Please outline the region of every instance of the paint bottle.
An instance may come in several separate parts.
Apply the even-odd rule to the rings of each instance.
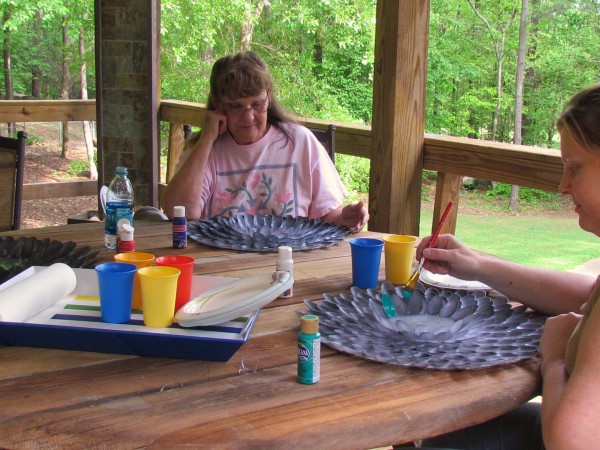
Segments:
[[[278,258],[276,264],[276,271],[281,271],[289,273],[293,277],[293,269],[292,248],[288,246],[282,246],[278,248]],[[282,293],[278,298],[288,298],[292,297],[293,293],[293,287],[291,287]]]
[[[117,243],[117,253],[135,252],[134,229],[130,224],[123,224],[121,229]]]
[[[187,248],[187,222],[185,214],[185,206],[175,206],[173,210],[172,230],[173,232],[173,248]]]
[[[316,384],[320,379],[320,348],[321,338],[318,330],[319,324],[319,318],[315,315],[309,314],[300,318],[300,331],[298,335],[298,375],[297,382],[303,384]]]

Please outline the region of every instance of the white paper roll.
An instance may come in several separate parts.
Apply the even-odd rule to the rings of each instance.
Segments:
[[[64,263],[56,263],[41,270],[30,277],[0,291],[0,321],[11,322],[24,322],[73,292],[78,282],[74,270]]]

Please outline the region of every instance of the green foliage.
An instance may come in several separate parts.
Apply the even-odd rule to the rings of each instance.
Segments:
[[[524,204],[529,205],[536,205],[539,201],[548,202],[556,202],[561,196],[560,194],[532,188],[520,187],[519,192],[519,201]],[[509,199],[511,192],[511,185],[504,183],[497,183],[493,188],[485,192],[485,197],[496,198],[502,198]]]
[[[344,184],[347,189],[361,193],[367,193],[369,189],[370,160],[365,158],[357,157],[341,154],[336,154],[336,167]]]
[[[210,70],[216,59],[247,47],[261,55],[268,63],[274,78],[278,97],[282,104],[300,116],[336,122],[370,124],[372,115],[376,0],[320,0],[267,2],[251,0],[161,0],[161,97],[200,102],[206,102]],[[465,0],[431,1],[430,16],[425,128],[428,133],[490,139],[494,111],[497,103],[496,80],[498,61],[492,39],[502,39],[500,30],[508,24],[513,11],[517,18],[521,2],[517,0],[480,0],[474,3],[479,13],[488,20],[489,29]],[[598,46],[600,23],[597,0],[549,0],[530,4],[524,96],[523,143],[558,148],[555,121],[564,103],[573,93],[597,80],[600,69]],[[63,57],[71,61],[69,68],[74,83],[70,97],[79,97],[79,67],[86,62],[90,97],[94,98],[95,86],[93,1],[45,0],[0,0],[3,10],[0,39],[12,52],[12,76],[16,92],[30,93],[33,69],[41,70],[42,98],[59,98]],[[506,30],[503,60],[502,99],[496,139],[508,142],[512,141],[518,23],[516,19]],[[366,193],[368,189],[368,161],[358,162],[339,154],[338,165],[348,189]],[[77,47],[80,30],[84,32],[87,52],[79,58]],[[534,201],[539,195],[522,188],[521,195],[524,202]],[[63,45],[62,28],[67,26],[71,45]]]
[[[43,140],[41,137],[34,134],[28,133],[27,136],[26,142],[26,146],[29,146],[35,144],[39,144],[43,142]],[[15,134],[14,138],[18,137]]]
[[[73,160],[71,161],[70,161],[67,169],[67,173],[72,176],[77,176],[81,173],[89,170],[89,166],[87,162],[88,161]]]

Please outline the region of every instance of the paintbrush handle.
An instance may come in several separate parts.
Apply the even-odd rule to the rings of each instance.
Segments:
[[[419,275],[424,263],[425,258],[426,257],[422,256],[416,269],[411,276],[407,282],[402,292],[403,297],[408,299],[410,298],[419,278]],[[435,243],[443,225],[448,215],[453,204],[451,200],[447,206],[433,234],[431,239],[425,248],[431,248]]]
[[[453,203],[454,202],[450,201],[447,206],[442,216],[435,229],[431,239],[426,247],[429,248],[433,246],[437,240],[439,234],[443,225],[445,222],[453,204]]]

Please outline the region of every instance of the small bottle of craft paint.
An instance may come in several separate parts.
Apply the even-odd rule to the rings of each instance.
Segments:
[[[173,212],[172,228],[173,234],[173,248],[187,248],[187,222],[185,214],[185,206],[175,206]]]
[[[318,330],[319,324],[319,318],[315,315],[309,314],[300,318],[300,331],[298,335],[298,376],[297,381],[302,384],[316,384],[320,379],[320,349],[321,337]]]
[[[289,246],[279,246],[278,249],[278,258],[276,264],[276,271],[281,271],[289,273],[293,278],[293,269],[292,248]],[[279,298],[289,298],[293,296],[293,286],[288,289],[281,294],[280,294]]]

